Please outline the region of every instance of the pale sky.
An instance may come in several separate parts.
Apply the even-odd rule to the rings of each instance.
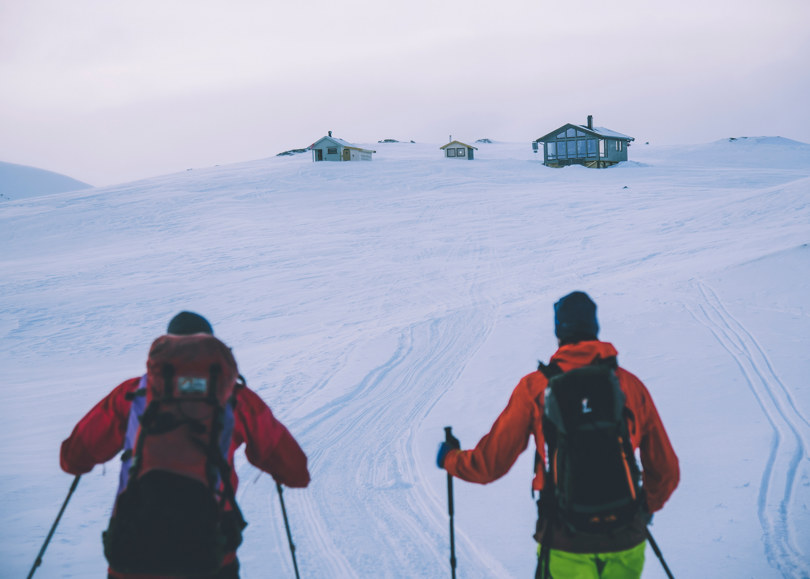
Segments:
[[[596,124],[633,136],[638,143],[691,144],[738,136],[780,136],[810,143],[810,0],[630,0],[606,1],[490,0],[318,0],[274,2],[270,0],[0,0],[0,160],[51,170],[99,186],[207,166],[267,158],[287,149],[306,147],[332,129],[333,135],[362,144],[387,138],[444,144],[450,134],[462,140],[484,138],[527,143],[567,122],[584,124],[590,113]]]

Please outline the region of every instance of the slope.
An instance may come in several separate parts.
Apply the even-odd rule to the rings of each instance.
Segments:
[[[631,163],[603,171],[544,168],[524,145],[482,144],[475,162],[457,163],[436,157],[437,146],[387,144],[372,163],[313,163],[303,157],[275,158],[94,190],[5,203],[0,209],[0,243],[13,249],[0,260],[0,352],[8,383],[1,394],[0,461],[3,465],[0,513],[9,522],[0,536],[0,572],[13,577],[27,571],[70,482],[57,468],[58,445],[81,415],[119,381],[142,372],[147,346],[178,309],[198,310],[213,321],[217,334],[233,347],[242,371],[311,456],[312,487],[285,493],[303,577],[444,577],[448,564],[444,474],[433,465],[436,446],[448,423],[467,447],[486,432],[521,376],[554,351],[551,303],[569,290],[584,289],[598,301],[603,338],[616,344],[623,364],[647,382],[682,461],[683,482],[653,527],[676,575],[775,577],[807,573],[807,395],[800,378],[810,369],[802,350],[810,325],[805,306],[810,165],[732,166],[707,152],[685,168],[683,150],[640,147]],[[465,577],[528,577],[534,568],[533,505],[529,492],[532,453],[526,452],[506,477],[486,487],[456,483],[459,574]],[[85,476],[37,576],[84,577],[104,572],[99,541],[117,483],[116,461]],[[250,523],[240,557],[245,578],[293,573],[272,481],[239,457],[239,499]],[[662,577],[651,553],[645,577]],[[769,302],[769,316],[755,313]]]

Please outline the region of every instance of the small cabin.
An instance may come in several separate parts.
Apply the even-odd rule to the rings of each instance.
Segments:
[[[474,159],[474,152],[477,148],[466,144],[456,140],[453,140],[439,149],[444,151],[445,158],[463,159],[472,160]]]
[[[332,132],[330,130],[327,135],[314,143],[308,148],[312,151],[313,157],[313,162],[324,161],[372,161],[372,155],[377,151],[362,148],[346,141],[332,136]]]
[[[593,127],[593,115],[588,115],[586,125],[567,124],[535,140],[532,144],[534,152],[538,152],[541,146],[544,154],[544,165],[551,167],[561,167],[574,164],[595,168],[602,168],[611,166],[628,159],[628,147],[635,138],[601,127]]]

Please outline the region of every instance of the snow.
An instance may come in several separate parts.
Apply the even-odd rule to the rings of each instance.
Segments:
[[[473,163],[443,159],[437,144],[379,143],[372,163],[312,163],[309,156],[278,157],[192,171],[116,186],[12,200],[0,203],[0,359],[5,380],[0,395],[0,577],[19,577],[28,572],[73,479],[58,469],[58,446],[85,412],[119,382],[143,372],[147,347],[181,308],[201,312],[234,350],[242,372],[301,443],[311,460],[312,485],[284,494],[302,577],[443,577],[450,574],[446,474],[435,467],[435,452],[448,424],[467,448],[487,432],[520,378],[555,351],[552,303],[571,290],[586,290],[597,302],[602,339],[615,343],[621,364],[647,383],[681,461],[682,482],[651,528],[676,577],[810,577],[810,397],[808,343],[810,328],[810,145],[772,136],[675,147],[633,144],[629,162],[606,170],[545,168],[527,143],[482,144]],[[458,577],[530,577],[536,565],[530,448],[504,478],[485,486],[454,481]],[[112,506],[120,461],[116,459],[83,476],[35,576],[42,578],[102,576],[105,568],[100,539]],[[239,552],[245,579],[294,574],[274,482],[238,456],[239,500],[250,524]],[[649,548],[644,578],[665,576]]]
[[[0,162],[0,202],[12,199],[20,199],[40,195],[59,193],[89,188],[92,186],[67,176],[41,169],[22,165]]]

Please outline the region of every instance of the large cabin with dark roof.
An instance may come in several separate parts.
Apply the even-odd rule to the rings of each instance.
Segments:
[[[628,159],[627,149],[634,138],[602,127],[593,127],[593,115],[588,115],[586,125],[567,124],[537,139],[532,143],[534,151],[538,152],[542,145],[544,156],[544,165],[551,167],[561,167],[574,164],[595,168],[602,168],[611,166]]]

